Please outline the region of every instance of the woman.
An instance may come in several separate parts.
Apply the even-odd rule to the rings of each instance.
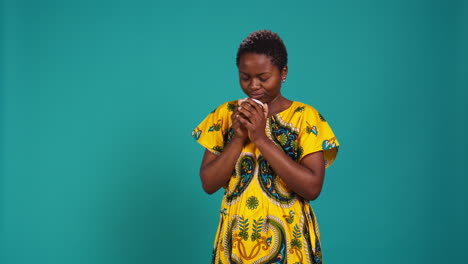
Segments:
[[[308,105],[287,99],[281,95],[281,85],[286,79],[288,73],[286,48],[277,34],[266,30],[252,32],[240,45],[237,55],[240,85],[247,99],[224,103],[208,115],[205,119],[191,134],[206,149],[201,166],[200,172],[203,188],[209,195],[224,187],[225,191],[221,207],[221,214],[213,251],[213,263],[321,263],[320,234],[315,216],[308,202],[319,197],[323,183],[325,170],[335,159],[339,145],[328,124],[317,110]]]

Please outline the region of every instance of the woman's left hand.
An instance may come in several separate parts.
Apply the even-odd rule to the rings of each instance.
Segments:
[[[248,131],[248,136],[251,142],[255,144],[258,140],[262,140],[266,138],[265,130],[266,122],[264,111],[262,106],[249,98],[239,106],[238,110],[239,114],[239,120],[242,124]]]

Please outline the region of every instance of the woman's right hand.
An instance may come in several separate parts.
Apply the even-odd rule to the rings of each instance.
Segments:
[[[243,142],[246,142],[248,139],[248,132],[244,125],[243,126],[239,120],[239,113],[238,109],[239,107],[240,106],[236,107],[232,115],[231,114],[232,123],[232,127],[235,133],[235,137],[236,137],[243,140]]]

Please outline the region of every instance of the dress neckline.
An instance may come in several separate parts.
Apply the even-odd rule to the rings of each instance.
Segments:
[[[272,115],[269,117],[268,118],[274,117],[275,115],[275,117],[280,115],[285,112],[291,109],[296,102],[297,101],[291,101],[291,104],[285,109],[273,115]]]

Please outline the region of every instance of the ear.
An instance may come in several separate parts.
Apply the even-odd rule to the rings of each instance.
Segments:
[[[286,79],[288,72],[288,66],[286,66],[282,69],[281,74],[281,78],[282,80],[286,80]]]

